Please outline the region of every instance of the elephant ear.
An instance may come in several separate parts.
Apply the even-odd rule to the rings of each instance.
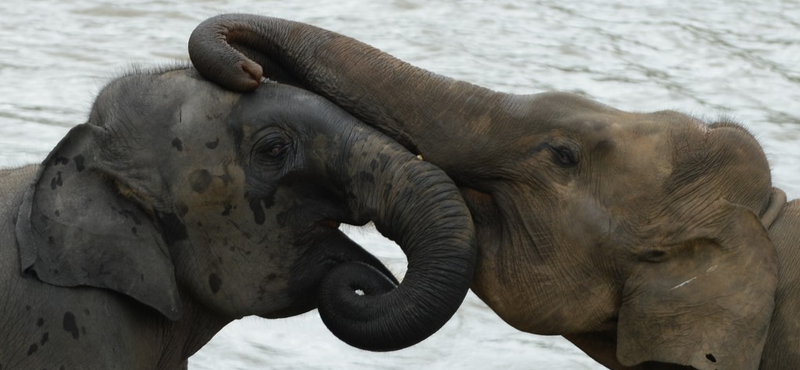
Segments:
[[[99,150],[95,138],[102,137],[102,129],[85,124],[74,127],[46,159],[40,169],[35,182],[27,192],[17,219],[16,229],[23,273],[34,275],[43,282],[62,287],[86,286],[110,289],[131,297],[157,310],[171,320],[176,320],[182,315],[173,264],[158,226],[134,202],[120,194],[116,184],[118,180],[107,173],[97,159]]]
[[[623,365],[632,366],[648,361],[688,365],[700,370],[727,369],[758,369],[773,309],[777,280],[777,264],[772,243],[764,227],[754,213],[748,208],[720,200],[712,205],[712,212],[686,229],[674,231],[660,246],[663,257],[659,262],[641,263],[625,284],[618,325],[617,358]]]

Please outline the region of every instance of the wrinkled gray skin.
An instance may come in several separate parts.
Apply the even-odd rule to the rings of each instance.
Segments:
[[[479,252],[473,291],[502,318],[522,332],[563,335],[601,363],[612,369],[754,369],[796,369],[800,364],[800,202],[786,203],[782,191],[772,188],[769,167],[758,141],[738,125],[724,120],[708,123],[675,111],[644,113],[622,111],[573,94],[559,93],[516,95],[501,93],[427,72],[350,38],[301,23],[249,15],[224,15],[205,21],[194,31],[189,46],[192,62],[208,78],[237,91],[248,91],[262,75],[303,86],[328,98],[446,171],[460,188],[475,221]]]
[[[192,68],[134,73],[111,82],[98,96],[87,123],[74,127],[41,165],[0,171],[0,370],[178,369],[226,323],[251,314],[273,319],[303,313],[319,305],[320,314],[333,333],[348,342],[371,350],[390,350],[414,344],[436,331],[455,311],[470,286],[475,253],[470,216],[454,184],[440,169],[418,159],[391,139],[366,126],[331,103],[311,93],[287,85],[263,84],[254,94],[234,94],[204,80]],[[404,283],[399,285],[382,264],[337,230],[340,222],[361,225],[371,220],[388,237],[396,240],[411,261]]]

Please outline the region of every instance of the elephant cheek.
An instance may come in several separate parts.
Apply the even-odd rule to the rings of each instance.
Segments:
[[[180,175],[179,183],[184,185],[176,196],[176,202],[185,205],[184,209],[214,213],[226,216],[244,199],[245,192],[243,188],[245,176],[241,168],[220,165],[207,169],[203,168],[190,170]]]

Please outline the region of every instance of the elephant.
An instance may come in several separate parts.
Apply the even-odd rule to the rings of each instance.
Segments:
[[[192,33],[189,44],[190,59],[203,76],[233,91],[250,91],[261,76],[303,87],[319,94],[398,141],[414,153],[442,168],[458,185],[473,218],[479,248],[472,290],[504,321],[520,331],[545,335],[561,335],[609,369],[795,369],[800,363],[800,304],[799,201],[787,202],[784,192],[772,186],[769,163],[753,134],[728,118],[709,122],[677,111],[626,112],[573,93],[554,92],[520,95],[498,92],[421,69],[347,36],[302,23],[251,14],[223,14],[203,21]]]
[[[100,92],[85,123],[73,127],[41,164],[0,171],[0,369],[186,369],[187,359],[227,323],[251,314],[270,319],[288,317],[318,308],[323,322],[341,340],[366,350],[385,351],[408,347],[436,332],[454,313],[469,290],[477,252],[470,214],[455,184],[440,168],[420,160],[397,143],[321,97],[295,87],[266,81],[251,95],[227,91],[201,77],[187,62],[180,66],[135,71],[113,80]],[[339,230],[340,223],[363,225],[369,222],[404,250],[410,265],[401,284],[379,261]]]

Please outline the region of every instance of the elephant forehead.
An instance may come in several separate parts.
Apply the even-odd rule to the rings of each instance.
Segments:
[[[668,176],[672,169],[673,149],[669,135],[669,131],[662,127],[645,123],[633,124],[625,122],[620,123],[616,122],[606,125],[604,131],[606,139],[598,143],[609,141],[613,142],[613,149],[610,153],[610,171],[619,172],[615,175],[634,181],[649,183],[660,180]]]

